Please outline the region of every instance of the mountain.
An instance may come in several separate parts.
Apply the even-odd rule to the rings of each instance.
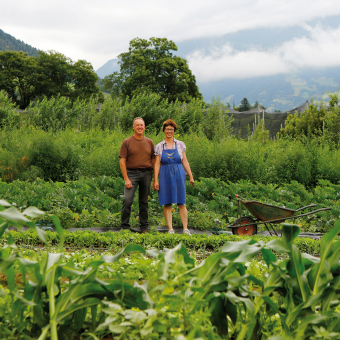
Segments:
[[[329,67],[317,69],[305,68],[294,73],[283,73],[270,76],[252,77],[240,79],[233,79],[229,78],[207,82],[200,81],[197,77],[197,84],[206,102],[210,102],[213,96],[220,96],[221,100],[232,104],[239,105],[241,100],[246,97],[252,105],[256,100],[270,111],[278,110],[285,111],[300,105],[312,97],[317,100],[327,99],[327,92],[336,92],[340,86],[340,67]],[[186,40],[176,43],[178,50],[175,54],[186,59],[195,51],[202,51],[206,54],[227,44],[236,52],[246,52],[254,50],[263,51],[271,51],[287,42],[293,41],[297,39],[312,39],[310,27],[316,27],[339,28],[340,16],[336,15],[312,20],[304,24],[287,27],[268,28],[262,27],[251,29],[246,29],[220,36]],[[112,59],[96,71],[101,78],[119,70],[118,59]]]
[[[19,40],[18,40],[9,34],[5,33],[4,31],[0,29],[0,51],[4,51],[8,50],[13,51],[21,51],[26,53],[30,56],[34,56],[33,57],[37,56],[37,49]]]
[[[331,68],[316,70],[306,70],[292,74],[283,74],[263,77],[259,77],[244,79],[226,79],[219,81],[201,84],[198,84],[200,91],[203,95],[206,101],[214,96],[219,95],[222,101],[232,104],[238,105],[245,96],[252,105],[256,100],[267,108],[268,111],[272,112],[276,110],[286,111],[298,106],[313,97],[314,100],[328,100],[327,92],[335,92],[339,90],[340,84],[340,67],[333,67]]]
[[[102,66],[96,71],[97,75],[101,78],[103,78],[107,75],[113,74],[112,73],[120,70],[120,66],[116,63],[120,60],[118,59],[111,59]]]

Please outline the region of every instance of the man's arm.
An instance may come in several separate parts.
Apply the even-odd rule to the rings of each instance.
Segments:
[[[126,159],[124,158],[120,158],[120,167],[123,177],[125,181],[125,186],[126,188],[130,188],[132,187],[132,183],[129,178],[127,174],[126,161]]]

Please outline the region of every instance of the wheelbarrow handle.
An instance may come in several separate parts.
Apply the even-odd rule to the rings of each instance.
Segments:
[[[245,200],[245,199],[237,194],[235,194],[236,197],[241,199],[244,200]]]
[[[317,206],[317,204],[311,204],[313,205],[309,205],[296,210],[296,212],[299,211],[304,210],[304,209]]]

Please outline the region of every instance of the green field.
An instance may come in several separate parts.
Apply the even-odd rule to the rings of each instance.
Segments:
[[[155,95],[141,95],[123,103],[108,97],[99,112],[96,101],[72,101],[60,97],[31,103],[28,114],[17,114],[6,96],[0,92],[0,285],[0,339],[44,340],[151,339],[305,340],[337,339],[340,331],[339,305],[340,293],[339,241],[336,236],[340,231],[340,150],[332,132],[337,131],[337,106],[330,112],[333,123],[322,132],[317,128],[295,138],[278,135],[274,142],[262,130],[244,140],[231,136],[230,121],[218,99],[206,111],[202,102],[194,101],[184,107],[180,102],[168,104]],[[165,118],[172,117],[180,124],[175,136],[186,143],[187,155],[195,180],[194,189],[187,185],[187,204],[190,228],[201,230],[226,229],[238,216],[237,194],[247,199],[294,209],[317,203],[316,209],[330,207],[329,211],[317,213],[276,226],[282,230],[283,237],[220,235],[174,235],[158,233],[154,227],[165,226],[162,208],[158,203],[157,192],[150,192],[149,215],[151,230],[148,234],[135,234],[128,231],[97,233],[86,230],[71,233],[70,228],[119,227],[124,184],[120,171],[118,155],[122,141],[131,134],[131,120],[138,114],[147,122],[146,135],[156,143],[162,140],[161,125]],[[326,110],[313,105],[308,116],[320,123]],[[326,233],[321,240],[298,238],[300,232]],[[131,225],[135,228],[139,223],[137,199],[132,206]],[[55,232],[40,230],[39,225],[54,224]],[[176,206],[173,215],[174,225],[181,226]],[[21,226],[31,229],[24,232],[20,231]],[[19,231],[8,230],[10,225]]]

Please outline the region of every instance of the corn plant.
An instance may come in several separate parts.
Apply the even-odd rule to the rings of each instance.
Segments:
[[[24,322],[24,311],[32,308],[32,323],[41,333],[38,340],[44,340],[49,334],[52,340],[58,340],[58,334],[71,325],[76,329],[80,329],[85,319],[87,308],[91,307],[95,316],[96,309],[103,299],[121,304],[125,308],[137,307],[143,309],[153,303],[147,296],[147,292],[139,287],[120,280],[114,280],[109,283],[104,282],[96,278],[97,269],[106,261],[94,261],[88,265],[86,270],[81,270],[73,263],[61,264],[62,253],[54,254],[50,253],[39,262],[25,259],[21,257],[9,232],[8,243],[1,249],[0,266],[0,273],[6,274],[9,290],[15,301],[12,308],[18,312]],[[20,228],[24,225],[35,229],[43,242],[47,242],[46,233],[25,216],[33,217],[42,216],[43,212],[34,207],[28,208],[22,213],[16,208],[4,201],[0,201],[2,211],[0,211],[0,236],[2,236],[10,224]],[[125,253],[131,251],[146,252],[142,247],[135,245],[129,245],[120,253],[109,259],[109,263],[116,261]],[[15,283],[15,264],[19,266],[24,282],[24,289],[21,293]],[[57,217],[51,216],[60,239],[60,250],[62,250],[63,242],[63,232]],[[27,278],[30,270],[34,272],[34,281]],[[62,287],[62,279],[67,282],[67,287]],[[3,296],[7,294],[2,290],[0,295]]]
[[[30,323],[26,331],[40,340],[49,338],[55,340],[63,338],[71,329],[73,336],[83,333],[86,338],[98,339],[109,336],[127,339],[172,339],[178,337],[189,339],[205,338],[214,339],[256,340],[265,339],[275,340],[292,339],[296,340],[319,339],[336,339],[340,331],[340,288],[339,252],[340,241],[335,239],[340,231],[340,221],[336,222],[334,228],[322,237],[320,244],[320,258],[301,253],[294,243],[301,227],[293,224],[283,224],[282,239],[273,239],[266,243],[260,240],[251,239],[234,242],[227,241],[218,253],[213,254],[197,265],[181,243],[171,249],[146,251],[142,246],[129,244],[116,255],[104,255],[99,260],[88,263],[84,269],[71,262],[62,262],[63,231],[57,218],[52,216],[60,242],[59,254],[47,253],[39,262],[26,259],[21,256],[9,232],[7,244],[0,251],[0,272],[6,275],[9,292],[1,291],[0,296],[11,295],[13,302],[11,308],[21,323]],[[155,276],[148,282],[130,284],[118,272],[114,272],[113,279],[105,281],[99,279],[97,274],[104,266],[106,271],[114,271],[110,266],[132,250],[157,258]],[[28,208],[22,212],[4,201],[0,201],[0,237],[6,232],[9,224],[19,228],[23,225],[36,229],[42,241],[46,242],[48,236],[27,217],[43,216],[43,212],[35,208]],[[247,272],[246,264],[259,256],[262,258],[268,267],[268,274],[257,278]],[[23,290],[14,282],[17,268],[23,274]]]

